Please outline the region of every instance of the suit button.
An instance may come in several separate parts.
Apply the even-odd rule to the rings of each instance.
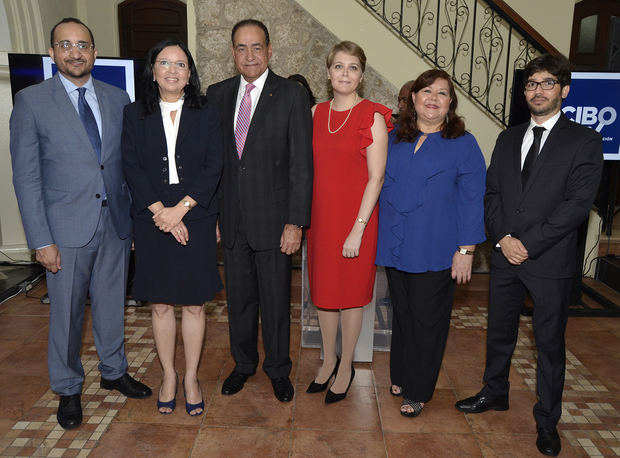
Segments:
[[[100,169],[103,170],[104,169],[104,165],[100,165]]]
[[[98,200],[101,196],[98,192],[95,196]]]
[[[163,156],[165,157],[162,157],[163,162],[164,161],[167,161],[167,157]]]
[[[162,170],[162,172],[166,172],[167,170],[167,169],[165,166]]]
[[[167,183],[168,181],[169,180],[165,179],[164,178],[163,183]]]
[[[176,159],[180,159],[180,155],[176,155]]]
[[[183,168],[182,165],[178,165],[177,167],[179,170]]]

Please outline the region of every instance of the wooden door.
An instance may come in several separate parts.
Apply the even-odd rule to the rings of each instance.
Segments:
[[[186,4],[178,0],[126,0],[118,5],[120,57],[144,58],[148,50],[156,43],[167,38],[174,38],[179,39],[187,43],[187,21]]]

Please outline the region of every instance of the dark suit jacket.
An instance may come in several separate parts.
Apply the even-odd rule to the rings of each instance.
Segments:
[[[485,221],[490,240],[495,244],[508,234],[518,237],[528,251],[529,258],[519,267],[536,276],[547,278],[568,278],[574,275],[576,263],[577,228],[587,217],[599,185],[603,161],[601,136],[595,131],[571,121],[562,114],[546,139],[526,188],[522,191],[520,164],[522,141],[528,126],[529,122],[504,131],[498,137],[487,174],[487,190],[485,196]],[[492,257],[493,266],[506,268],[511,266],[499,250],[494,250]]]
[[[240,75],[210,86],[207,91],[207,100],[219,108],[222,118],[222,130],[224,149],[224,169],[219,193],[221,204],[219,222],[223,242],[228,248],[232,248],[242,216],[249,246],[256,251],[278,248],[285,223],[309,227],[310,221],[312,186],[312,120],[305,90],[296,83],[278,76],[270,70],[250,124],[242,158],[239,160],[236,150],[234,135],[235,104],[240,83]]]
[[[199,203],[183,219],[193,220],[218,213],[218,205],[215,193],[220,179],[222,167],[222,151],[219,116],[215,107],[206,105],[199,109],[191,108],[185,105],[182,109],[175,150],[175,158],[179,180],[179,185],[170,186],[168,182],[168,169],[167,146],[160,108],[155,112],[145,116],[141,103],[136,102],[125,107],[122,136],[122,150],[124,170],[130,187],[132,199],[132,217],[152,221],[152,214],[148,206],[160,200],[166,206],[174,206],[187,194]]]

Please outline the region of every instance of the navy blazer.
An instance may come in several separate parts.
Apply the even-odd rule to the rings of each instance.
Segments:
[[[222,171],[222,151],[219,116],[215,108],[207,104],[200,108],[191,108],[185,104],[181,112],[175,151],[175,160],[180,184],[170,186],[169,181],[167,146],[160,107],[153,113],[145,115],[142,103],[136,102],[125,107],[121,145],[125,174],[130,188],[132,199],[131,213],[134,218],[152,221],[152,213],[147,207],[160,200],[165,206],[174,206],[187,195],[199,203],[183,219],[193,220],[216,214],[218,210],[218,204],[215,195]]]
[[[602,170],[603,160],[601,135],[594,130],[573,122],[562,114],[547,137],[526,187],[522,191],[521,174],[521,144],[530,121],[505,131],[499,135],[487,173],[487,190],[485,196],[485,221],[490,240],[494,245],[508,234],[518,237],[528,251],[528,260],[518,267],[533,275],[545,278],[568,278],[573,276],[576,266],[577,228],[587,218],[598,188]],[[500,251],[494,250],[491,263],[496,267],[512,267]]]

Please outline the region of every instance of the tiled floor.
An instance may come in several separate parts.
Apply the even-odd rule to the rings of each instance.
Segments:
[[[99,388],[96,356],[89,318],[86,323],[82,357],[87,377],[83,394],[84,422],[78,430],[64,431],[56,424],[57,397],[49,390],[46,365],[47,307],[34,298],[16,297],[0,306],[0,456],[67,456],[154,457],[346,455],[351,456],[537,456],[532,408],[535,401],[535,363],[533,337],[529,318],[523,318],[511,374],[510,411],[467,416],[453,409],[454,401],[479,390],[483,373],[488,275],[476,275],[471,284],[458,290],[448,344],[435,395],[418,418],[403,418],[398,412],[400,399],[389,395],[389,353],[375,352],[373,364],[356,364],[356,376],[346,401],[326,407],[320,394],[309,395],[304,392],[319,366],[319,350],[300,348],[299,283],[295,281],[291,351],[296,392],[294,401],[285,405],[275,400],[268,378],[260,370],[237,396],[221,396],[221,383],[233,367],[228,346],[228,331],[224,296],[208,305],[207,335],[199,373],[207,410],[202,417],[190,418],[183,408],[184,397],[179,393],[177,411],[167,416],[157,414],[154,398],[135,401]],[[567,333],[567,372],[563,414],[560,426],[563,447],[561,456],[620,456],[620,318],[570,318]],[[126,347],[131,371],[157,391],[161,372],[153,346],[149,308],[126,308]],[[37,297],[45,292],[44,283],[29,293]],[[182,344],[179,340],[178,367],[182,371]]]

